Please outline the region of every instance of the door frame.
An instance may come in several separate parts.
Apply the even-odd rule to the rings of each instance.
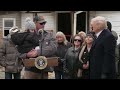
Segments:
[[[73,31],[73,35],[77,34],[76,33],[77,21],[77,15],[83,12],[86,12],[86,28],[85,32],[87,33],[88,26],[87,28],[88,24],[87,21],[88,23],[88,17],[87,13],[89,12],[85,11],[76,11],[74,14],[74,24],[73,28],[74,26]]]

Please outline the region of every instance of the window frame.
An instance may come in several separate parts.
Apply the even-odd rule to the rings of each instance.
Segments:
[[[5,27],[5,20],[13,20],[13,26],[17,25],[16,24],[16,18],[3,18],[3,38],[6,38],[5,34],[4,36],[5,32],[5,29],[8,28],[9,29],[13,27]]]

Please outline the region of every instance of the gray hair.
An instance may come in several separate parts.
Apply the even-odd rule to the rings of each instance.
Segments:
[[[106,17],[98,16],[94,18],[91,20],[91,23],[94,22],[98,25],[99,25],[99,29],[107,29],[107,22],[105,18]]]
[[[82,31],[81,31],[78,33],[81,37],[82,35],[83,41],[85,39],[86,35],[86,33]]]
[[[64,44],[67,45],[67,41],[68,42],[64,33],[60,31],[59,30],[56,34],[56,38],[58,36],[62,36],[64,39]]]

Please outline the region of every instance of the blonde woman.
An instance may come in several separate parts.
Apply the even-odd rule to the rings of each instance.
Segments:
[[[66,37],[63,32],[60,31],[56,33],[57,47],[56,55],[59,57],[60,57],[60,61],[58,66],[54,68],[55,72],[55,78],[58,79],[64,79],[65,75],[63,73],[63,63],[64,57],[68,48],[72,46],[71,45],[67,40]]]
[[[82,31],[81,30],[78,34],[83,38],[83,42],[84,41],[86,37],[86,33]]]

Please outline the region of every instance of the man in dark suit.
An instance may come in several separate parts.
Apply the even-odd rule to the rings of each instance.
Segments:
[[[95,41],[93,43],[90,53],[90,79],[115,79],[116,75],[115,70],[115,50],[116,42],[115,38],[110,31],[105,28],[107,28],[107,24],[105,18],[100,16],[96,17],[91,20],[91,27],[93,32],[95,33],[96,37]]]

